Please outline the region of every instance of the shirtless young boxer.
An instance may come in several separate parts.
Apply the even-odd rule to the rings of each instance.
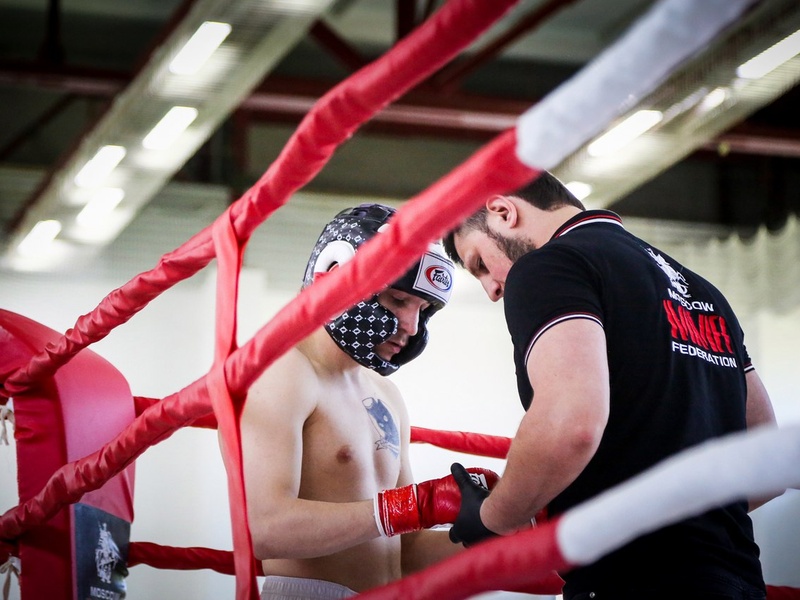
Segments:
[[[250,525],[256,559],[262,560],[266,578],[261,599],[298,598],[344,598],[384,584],[459,551],[444,531],[425,531],[434,525],[454,522],[461,496],[451,476],[413,486],[408,454],[410,428],[404,402],[396,386],[385,377],[421,353],[427,342],[427,320],[448,302],[454,267],[439,245],[432,245],[416,266],[394,284],[353,307],[305,339],[270,367],[251,388],[241,419],[244,470]],[[304,278],[304,286],[351,258],[362,244],[385,227],[395,210],[382,205],[364,205],[341,212],[326,226],[312,252]],[[483,479],[491,486],[497,475],[482,470]]]

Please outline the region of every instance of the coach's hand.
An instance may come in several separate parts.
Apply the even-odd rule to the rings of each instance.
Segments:
[[[461,492],[461,503],[459,513],[449,533],[450,540],[454,543],[462,543],[467,547],[480,541],[498,535],[486,527],[481,520],[480,513],[481,505],[489,494],[489,490],[478,483],[471,477],[469,472],[459,463],[454,463],[451,467],[451,472]]]
[[[379,492],[375,498],[375,509],[376,523],[381,534],[386,537],[430,528],[439,525],[453,523],[459,514],[462,494],[453,476],[448,475],[441,478]],[[498,475],[489,469],[473,468],[467,470],[462,467],[467,478],[471,477],[484,489],[491,489],[498,480]]]

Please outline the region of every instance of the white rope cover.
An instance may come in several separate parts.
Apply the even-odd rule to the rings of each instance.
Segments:
[[[753,498],[790,488],[800,488],[800,424],[782,428],[764,427],[723,437],[697,446],[665,460],[642,474],[605,492],[565,513],[557,532],[558,542],[564,558],[576,565],[588,564],[641,535],[683,519],[742,498]]]
[[[521,116],[517,123],[517,155],[521,162],[533,168],[550,170],[602,131],[611,123],[643,98],[649,95],[682,64],[707,46],[721,31],[739,18],[756,0],[661,0],[621,38],[570,79]]]

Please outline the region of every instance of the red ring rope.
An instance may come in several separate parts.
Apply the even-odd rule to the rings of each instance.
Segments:
[[[212,407],[208,386],[224,386],[231,397],[242,396],[252,382],[270,363],[333,315],[391,281],[423,252],[428,243],[473,211],[484,196],[513,189],[535,177],[537,172],[518,163],[513,130],[499,137],[456,170],[408,203],[397,215],[392,228],[363,247],[354,260],[301,294],[240,349],[233,351],[235,320],[220,328],[214,372],[144,410],[124,433],[95,453],[59,470],[36,497],[0,517],[0,538],[14,539],[33,523],[41,523],[66,504],[77,501],[85,492],[96,488],[139,456],[146,448],[169,436],[176,429],[208,416]],[[266,174],[217,221],[231,224],[234,239],[247,240],[254,229],[324,166],[337,146],[380,109],[441,66],[507,10],[514,1],[453,0],[388,54],[335,88],[319,101]],[[220,247],[212,245],[213,228],[207,228],[176,250],[164,256],[156,267],[109,294],[93,312],[80,318],[59,343],[48,347],[3,382],[3,396],[19,393],[56,370],[78,352],[133,316],[158,294],[207,265]],[[519,543],[512,548],[502,540],[489,541],[478,553],[472,551],[384,589],[365,594],[380,598],[422,596],[459,597],[485,589],[476,579],[499,581],[508,589],[534,584],[552,570],[569,566],[559,550],[555,533],[558,520],[519,535]],[[235,407],[230,400],[213,404],[216,420],[223,422],[229,483],[234,490],[241,480]],[[238,582],[243,571],[237,561],[237,598],[255,597],[251,581]],[[447,437],[467,448],[476,442],[453,431],[439,437],[423,429],[418,433],[429,438]],[[492,452],[504,456],[507,449],[499,439],[483,439],[493,443]],[[456,590],[451,582],[462,574],[467,585]],[[229,564],[215,550],[206,559]],[[243,539],[236,539],[234,555],[241,554]],[[241,508],[232,496],[231,511],[235,515]],[[234,523],[240,532],[245,523]],[[231,304],[223,294],[218,300]]]

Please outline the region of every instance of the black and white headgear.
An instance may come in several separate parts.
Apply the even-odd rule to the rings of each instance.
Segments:
[[[435,243],[409,271],[389,287],[415,295],[430,303],[419,315],[418,331],[399,352],[388,362],[375,353],[375,348],[397,332],[400,323],[393,313],[378,302],[378,294],[358,303],[325,325],[326,330],[342,349],[360,364],[376,371],[382,375],[389,375],[421,353],[428,342],[427,323],[431,315],[445,306],[451,295],[454,271],[454,265],[446,256],[440,243]],[[384,229],[396,209],[380,204],[364,204],[343,210],[324,228],[312,252],[305,271],[303,287],[310,286],[316,273],[323,273],[350,260],[361,245]]]

